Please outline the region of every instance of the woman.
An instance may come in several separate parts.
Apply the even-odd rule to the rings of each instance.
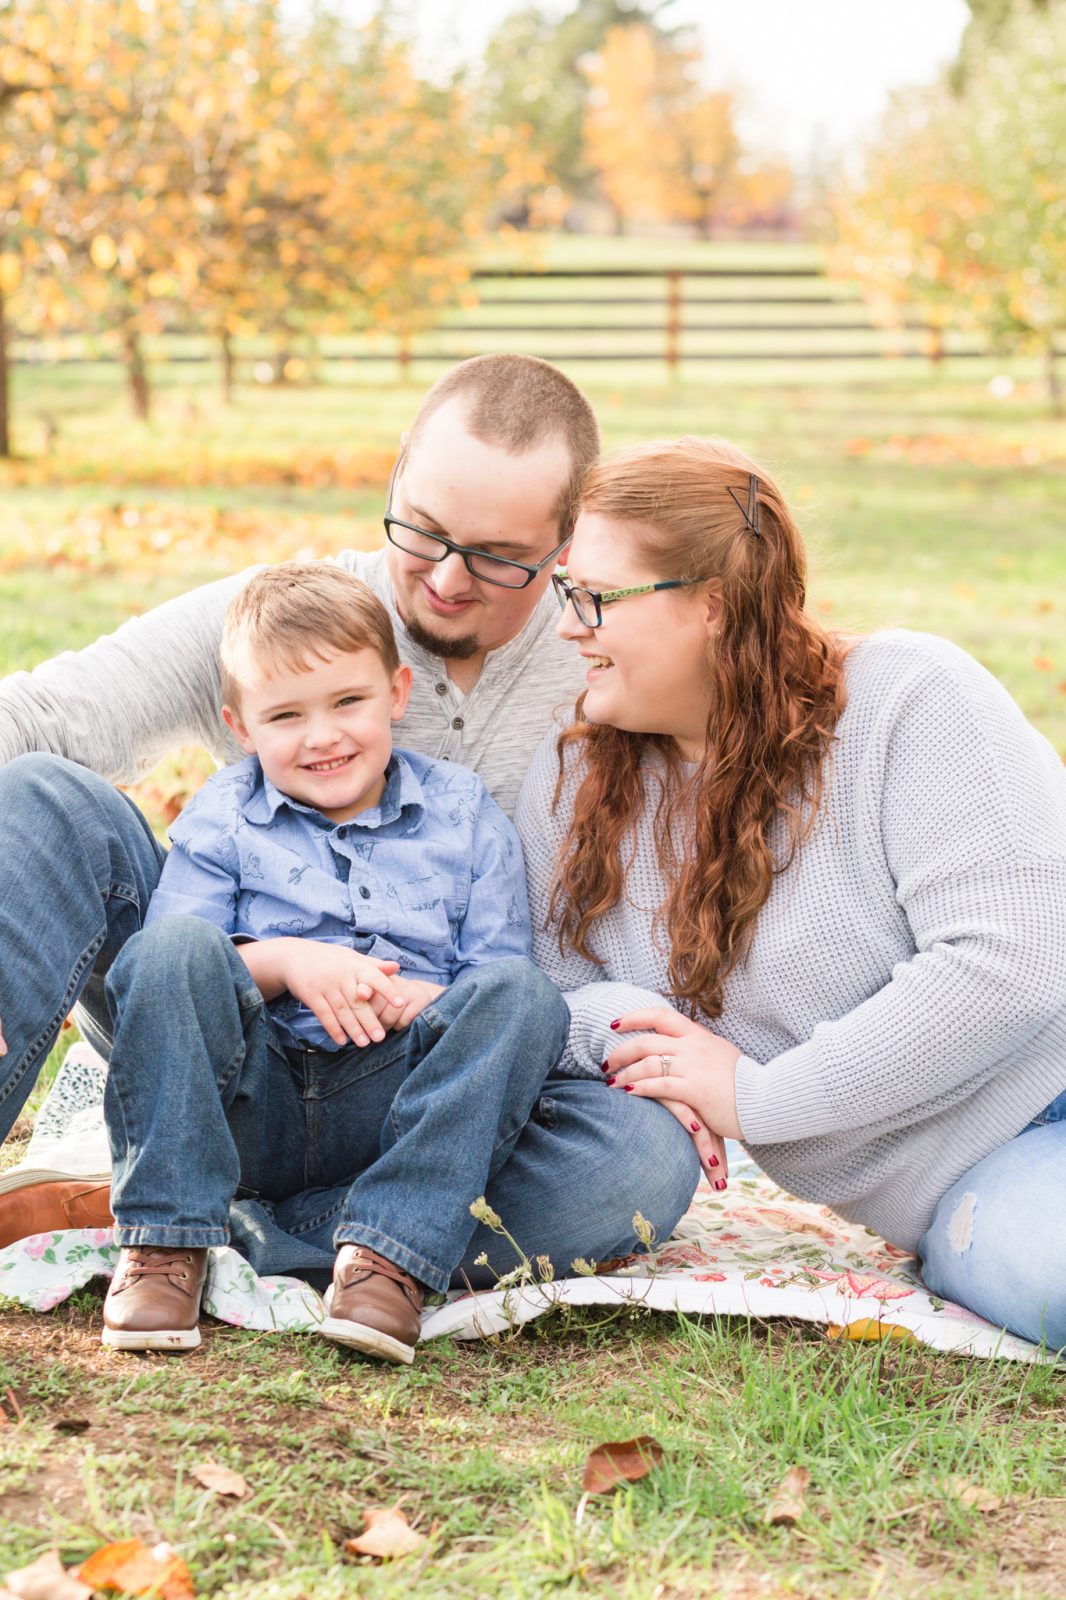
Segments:
[[[590,663],[576,722],[544,743],[527,778],[517,818],[526,852],[539,962],[566,992],[574,1019],[566,1066],[579,1074],[605,1070],[614,1091],[665,1101],[695,1139],[706,1170],[722,1136],[738,1136],[775,1181],[917,1252],[927,1287],[1026,1337],[1066,1347],[1066,770],[1000,685],[969,656],[943,639],[895,630],[856,641],[831,638],[806,614],[804,550],[789,509],[764,471],[724,441],[690,439],[629,449],[591,469],[560,595],[563,632]]]

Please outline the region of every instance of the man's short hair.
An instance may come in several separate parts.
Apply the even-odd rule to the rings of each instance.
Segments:
[[[231,602],[225,617],[220,651],[222,702],[232,707],[239,706],[241,685],[250,681],[256,667],[302,669],[331,652],[375,651],[390,678],[401,665],[389,613],[367,584],[342,567],[326,562],[287,562],[268,567],[256,574]]]
[[[554,507],[562,534],[571,533],[576,516],[581,481],[600,451],[599,427],[590,403],[574,383],[550,363],[531,356],[500,353],[473,357],[448,370],[427,393],[409,430],[406,453],[410,456],[427,421],[446,402],[459,396],[467,403],[467,425],[471,434],[480,441],[518,456],[555,437],[562,437],[571,457],[571,472]]]

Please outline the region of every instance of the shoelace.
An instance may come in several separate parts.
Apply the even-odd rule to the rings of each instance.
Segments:
[[[155,1275],[164,1275],[181,1279],[187,1278],[188,1274],[179,1269],[192,1265],[192,1256],[187,1253],[167,1253],[163,1251],[142,1252],[138,1250],[136,1254],[131,1255],[126,1265],[121,1288],[134,1285],[142,1276]]]
[[[413,1304],[417,1305],[420,1299],[420,1293],[413,1279],[395,1264],[369,1250],[362,1250],[353,1256],[347,1264],[343,1276],[335,1280],[336,1289],[343,1291],[374,1275],[384,1276],[399,1284]]]

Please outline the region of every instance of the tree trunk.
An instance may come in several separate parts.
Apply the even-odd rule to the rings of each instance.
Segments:
[[[1048,394],[1052,412],[1056,416],[1061,416],[1063,412],[1063,398],[1062,387],[1056,363],[1055,335],[1053,331],[1049,336],[1046,349],[1046,371]]]
[[[10,375],[8,357],[8,343],[3,292],[0,289],[0,458],[7,458],[11,455],[9,389]]]
[[[139,334],[135,328],[127,327],[123,330],[123,344],[125,361],[135,416],[141,421],[148,421],[150,417],[150,389]]]
[[[228,404],[232,402],[235,383],[235,359],[229,330],[223,327],[220,331],[219,338],[222,361],[222,390],[224,403]]]

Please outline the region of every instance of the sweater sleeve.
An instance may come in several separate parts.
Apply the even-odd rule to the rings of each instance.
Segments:
[[[1026,1043],[1061,1007],[1066,989],[1066,780],[1055,752],[1034,733],[1008,695],[977,664],[969,661],[963,671],[931,666],[903,694],[882,746],[874,738],[854,802],[865,829],[882,852],[913,938],[913,954],[894,968],[889,979],[854,1009],[816,1026],[808,1039],[764,1064],[742,1056],[736,1076],[736,1108],[746,1142],[778,1144],[856,1128],[899,1129],[951,1105]]]
[[[17,672],[0,682],[0,765],[30,751],[63,755],[113,782],[130,782],[147,773],[169,752],[181,744],[203,744],[221,761],[240,760],[241,752],[221,723],[218,654],[224,615],[230,601],[256,569],[193,590],[123,624],[117,631],[76,652],[65,652],[28,672]]]
[[[608,980],[607,969],[567,947],[560,949],[557,927],[549,922],[548,915],[555,864],[564,845],[578,780],[576,751],[567,753],[564,781],[558,804],[553,804],[558,775],[558,729],[552,729],[537,750],[521,790],[515,819],[525,856],[532,922],[534,962],[562,989],[572,1016],[568,1042],[556,1070],[566,1075],[599,1077],[604,1057],[618,1037],[610,1030],[610,1022],[624,1012],[672,1004],[660,994],[632,983]]]

